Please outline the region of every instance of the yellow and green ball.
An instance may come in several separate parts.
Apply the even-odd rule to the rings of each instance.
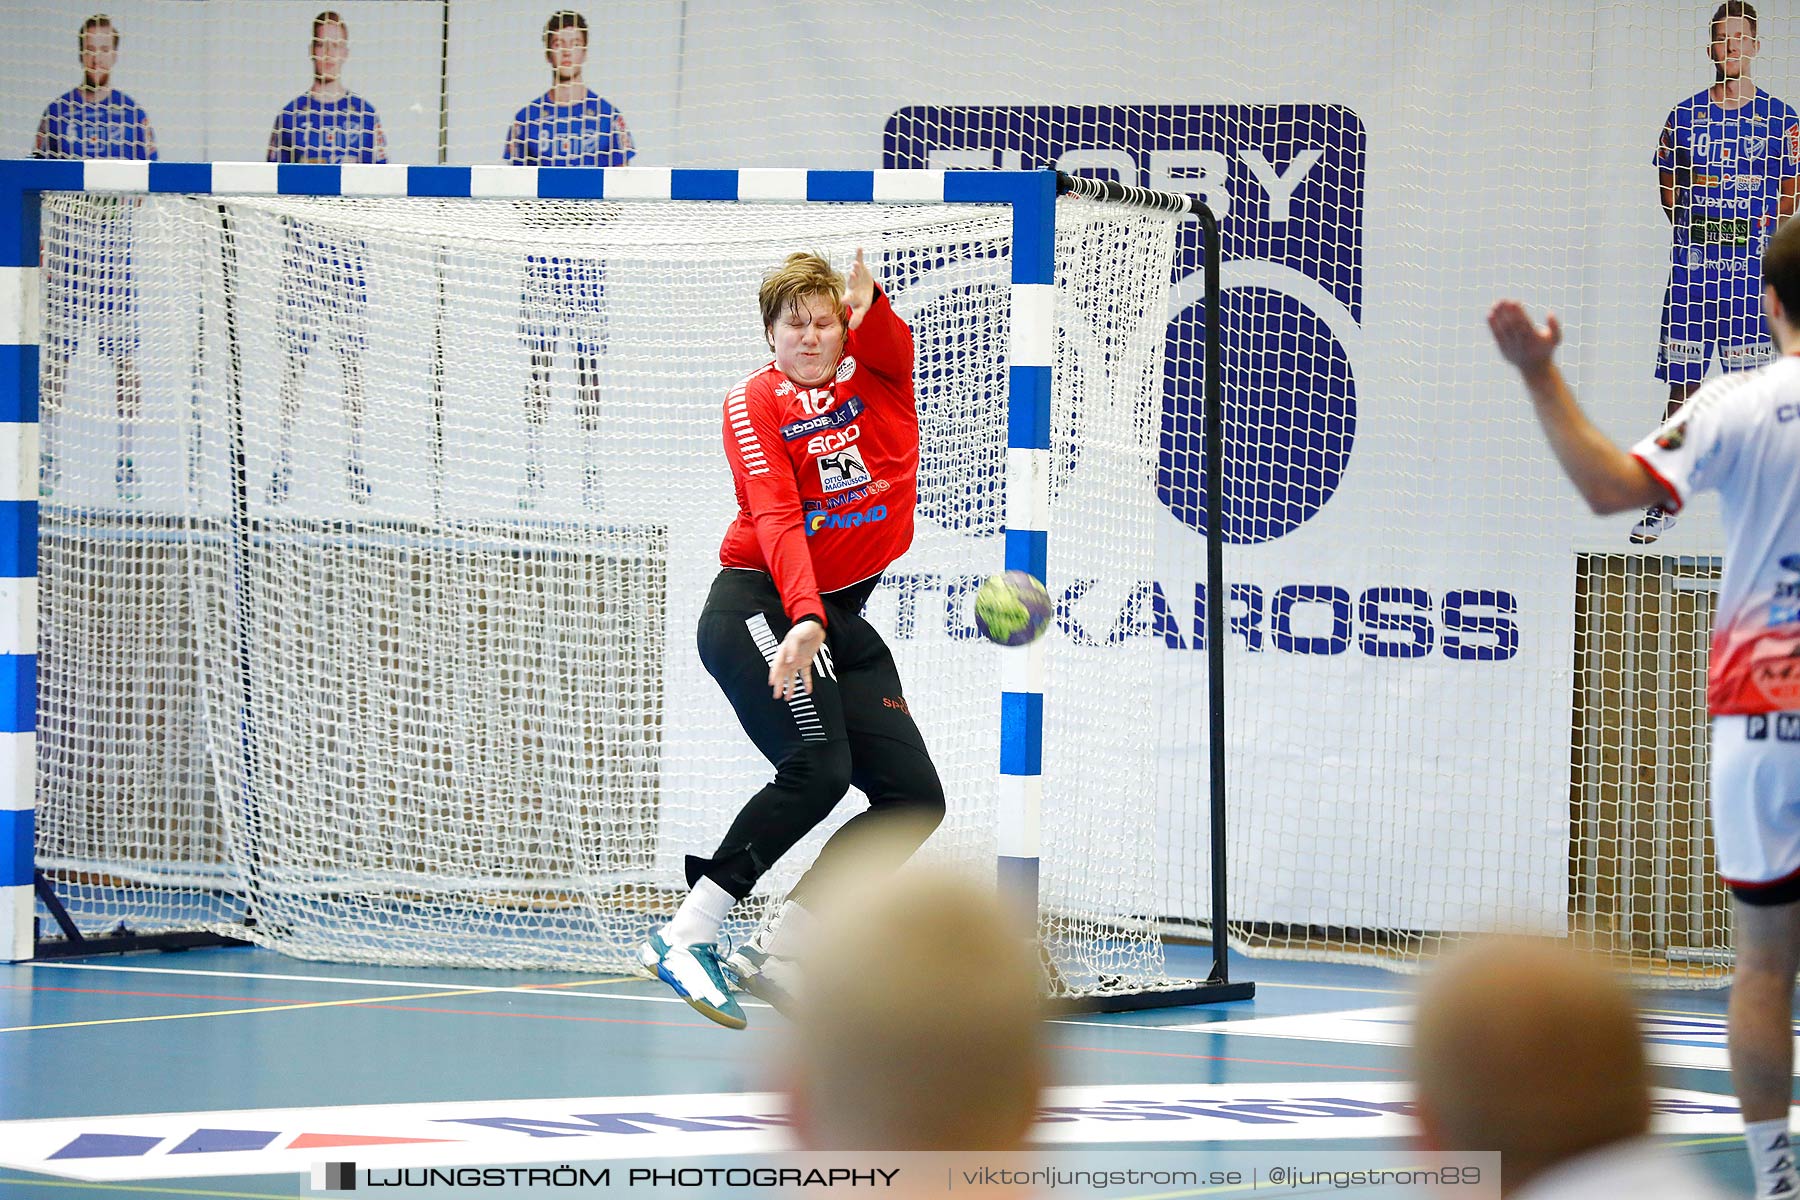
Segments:
[[[977,627],[986,638],[1003,646],[1021,646],[1036,640],[1047,629],[1054,614],[1054,605],[1043,583],[1026,571],[1010,570],[988,577],[975,595],[975,619]]]

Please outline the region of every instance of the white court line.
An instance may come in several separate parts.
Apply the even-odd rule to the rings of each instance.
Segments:
[[[26,962],[13,965],[40,970],[67,970],[322,983],[358,987],[437,990],[487,994],[560,995],[639,1002],[686,1004],[680,997],[572,990],[568,987],[486,987],[480,985],[256,972],[241,972],[63,962]],[[1147,1025],[1113,1021],[1058,1018],[1046,1023],[1099,1028],[1126,1029],[1184,1033],[1215,1033],[1220,1031],[1194,1027],[1192,1022],[1179,1025]],[[1389,995],[1412,996],[1411,990],[1402,990],[1265,983],[1258,980],[1259,989],[1267,987]],[[1658,1008],[1643,1012],[1689,1017],[1718,1017],[1717,1013]],[[745,995],[739,1003],[768,1007]],[[642,982],[656,982],[645,977]]]
[[[686,1005],[686,1001],[674,995],[644,995],[572,990],[570,986],[546,985],[541,987],[485,986],[470,984],[452,984],[418,981],[395,981],[340,977],[251,972],[239,972],[56,962],[29,962],[15,965],[39,969],[78,970],[235,979],[312,982],[358,987],[437,990],[464,993],[552,996],[561,995],[600,999]],[[739,1003],[754,1006],[768,1007],[760,1002],[744,996]],[[641,982],[656,982],[645,977]]]
[[[250,979],[335,984],[354,987],[437,990],[487,994],[566,995],[637,1002],[686,1004],[679,997],[668,995],[644,995],[572,990],[568,988],[500,987],[405,980],[392,981],[360,978],[257,972],[244,972],[63,962],[29,962],[16,965],[38,969],[82,970],[233,979]],[[1187,1032],[1196,1032],[1190,1029],[1097,1020],[1056,1019],[1048,1023],[1092,1028]],[[1391,993],[1359,988],[1318,988],[1328,990],[1408,995],[1408,992]],[[740,996],[740,1004],[758,1007],[769,1006],[748,996]],[[1259,987],[1266,986],[1303,987],[1307,985],[1267,985],[1259,983]]]
[[[1259,990],[1266,988],[1366,994],[1409,996],[1416,990],[1412,988],[1382,988],[1286,983],[1253,980]]]

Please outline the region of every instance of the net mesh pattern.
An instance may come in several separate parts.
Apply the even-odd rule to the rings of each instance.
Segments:
[[[859,246],[915,333],[922,450],[918,537],[869,606],[890,641],[951,803],[925,854],[991,870],[995,848],[1000,653],[975,634],[972,592],[1003,559],[1011,213],[993,208],[492,201],[144,198],[108,204],[56,195],[46,199],[47,269],[81,282],[64,315],[81,331],[103,324],[127,280],[139,390],[180,404],[123,396],[96,355],[46,356],[65,377],[44,406],[39,857],[83,926],[231,929],[248,912],[256,941],[302,956],[352,961],[618,968],[681,889],[682,856],[709,853],[738,807],[769,775],[693,651],[693,631],[735,503],[720,436],[724,392],[766,356],[753,297],[762,272],[798,246],[847,264]],[[1071,569],[1107,582],[1144,575],[1156,550],[1151,495],[1173,219],[1072,200],[1059,205],[1051,543]],[[1048,711],[1042,931],[1066,991],[1156,986],[1163,975],[1145,794],[1155,782],[1153,697],[1115,684],[1116,654],[1059,657]],[[854,791],[732,918],[739,937],[863,801]]]

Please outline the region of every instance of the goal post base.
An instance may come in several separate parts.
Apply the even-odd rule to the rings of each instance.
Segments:
[[[1220,1003],[1252,999],[1255,994],[1255,981],[1192,981],[1194,986],[1174,989],[1052,998],[1048,1005],[1050,1013],[1057,1016],[1081,1013],[1124,1012]]]
[[[211,947],[246,947],[255,944],[247,940],[210,932],[176,932],[139,934],[126,929],[106,935],[40,939],[33,946],[33,961],[63,959],[151,951],[172,952]]]
[[[94,936],[84,935],[69,914],[44,872],[34,870],[33,891],[61,932],[61,937],[34,936],[32,950],[33,960],[69,958],[148,951],[177,951],[204,947],[253,945],[249,940],[209,931],[173,931],[143,934],[135,933],[122,923],[114,932]]]

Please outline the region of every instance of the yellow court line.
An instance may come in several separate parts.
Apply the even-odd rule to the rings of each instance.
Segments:
[[[461,991],[434,991],[379,997],[363,997],[329,1001],[308,1002],[230,1010],[152,1015],[0,1028],[0,1034],[17,1032],[103,1026],[117,1024],[150,1022],[303,1010],[342,1006],[367,1006],[416,999],[436,999],[493,994],[490,988],[475,988]],[[580,986],[599,981],[583,980],[530,987],[524,990],[545,990]]]
[[[0,1185],[18,1184],[38,1188],[84,1189],[139,1194],[149,1194],[212,1198],[212,1200],[294,1200],[293,1194],[279,1195],[259,1193],[230,1192],[144,1185],[139,1184],[49,1180],[0,1177]]]

